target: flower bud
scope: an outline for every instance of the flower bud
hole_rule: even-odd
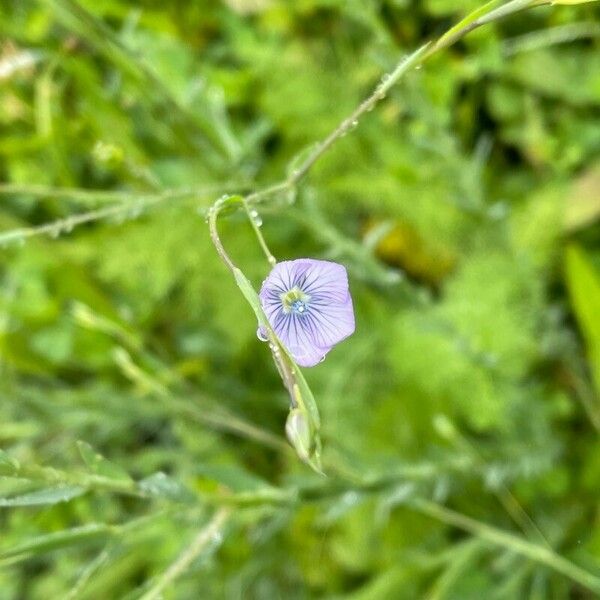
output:
[[[286,434],[288,439],[295,449],[299,457],[305,462],[310,462],[312,442],[311,439],[312,438],[308,419],[303,410],[294,407],[289,414],[286,423]]]

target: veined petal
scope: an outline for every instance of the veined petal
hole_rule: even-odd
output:
[[[320,348],[330,348],[352,334],[355,329],[355,321],[352,300],[349,293],[343,303],[331,303],[311,300],[310,310],[303,316],[302,324],[312,342]]]
[[[296,261],[291,261],[295,264],[291,267],[293,278],[293,284],[300,288],[304,292],[312,296],[318,295],[322,295],[333,302],[338,301],[344,301],[349,294],[348,279],[346,269],[342,265],[330,261],[326,261],[307,259],[301,259]]]
[[[289,326],[278,335],[293,357],[296,362],[301,366],[306,367],[311,367],[316,365],[322,361],[331,348],[323,348],[314,344],[312,339],[301,323],[298,322],[302,319],[292,317],[293,321],[290,321]]]
[[[300,366],[313,366],[319,363],[333,346],[353,333],[355,324],[352,300],[349,292],[347,272],[343,266],[334,262],[309,259],[300,259],[292,261],[284,261],[276,265],[263,283],[259,296],[267,318],[273,329]],[[290,309],[291,304],[287,299],[292,289],[297,298],[301,293],[303,301],[297,311]],[[259,328],[258,335],[263,340],[266,333]]]

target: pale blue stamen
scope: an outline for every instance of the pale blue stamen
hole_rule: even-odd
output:
[[[291,303],[291,308],[292,312],[297,314],[301,314],[305,312],[307,308],[307,304],[302,300],[298,299]]]
[[[284,313],[303,314],[307,311],[310,296],[296,286],[295,286],[290,290],[279,295],[282,303],[282,308]]]

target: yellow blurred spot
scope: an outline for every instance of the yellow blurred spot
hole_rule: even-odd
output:
[[[396,223],[380,240],[377,244],[375,250],[378,257],[388,264],[399,267],[411,276],[432,284],[439,284],[442,280],[453,268],[456,262],[456,256],[452,250],[424,239],[413,227],[406,223]],[[378,220],[372,219],[367,225],[365,235],[380,225]]]

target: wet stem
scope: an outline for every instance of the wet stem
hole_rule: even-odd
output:
[[[391,73],[384,75],[370,96],[364,101],[325,138],[321,141],[309,155],[286,179],[267,188],[236,199],[243,205],[266,258],[271,265],[275,264],[275,258],[269,250],[263,235],[253,216],[253,207],[281,194],[293,191],[308,174],[314,165],[333,145],[336,141],[357,126],[361,117],[375,107],[406,72],[423,64],[429,57],[450,46],[478,27],[488,24],[525,9],[555,3],[551,0],[513,0],[504,4],[493,0],[469,15],[434,42],[425,44],[411,55],[401,61]],[[408,503],[410,508],[434,519],[465,531],[491,544],[514,552],[519,555],[546,566],[591,590],[600,591],[600,578],[569,561],[553,551],[550,547],[534,543],[480,522],[435,503],[421,499],[416,499]],[[238,269],[225,250],[218,235],[217,224],[218,216],[225,204],[235,198],[225,198],[218,199],[210,210],[208,220],[211,238],[219,255],[235,276]],[[326,486],[319,485],[319,493],[327,490]],[[265,498],[255,498],[261,505]],[[283,498],[284,503],[290,499]]]
[[[407,71],[421,66],[429,57],[450,46],[478,27],[494,22],[524,9],[561,2],[557,0],[513,0],[503,4],[498,0],[493,0],[470,14],[434,42],[429,42],[407,57],[403,58],[392,72],[383,76],[369,97],[364,101],[325,138],[319,142],[305,160],[284,180],[264,189],[253,192],[245,197],[245,208],[252,211],[256,205],[266,202],[274,196],[294,190],[315,164],[333,145],[337,140],[356,128],[361,117],[376,106]],[[183,197],[195,197],[203,192],[209,193],[211,190],[166,190],[142,195],[132,207],[129,202],[131,193],[105,193],[87,190],[52,189],[41,186],[20,186],[0,185],[0,193],[31,193],[40,197],[60,195],[77,200],[127,200],[120,204],[90,211],[38,226],[14,229],[0,233],[0,247],[11,244],[23,244],[28,238],[41,235],[48,235],[54,238],[84,224],[110,218],[133,217],[159,203]],[[253,229],[270,265],[274,259],[258,227],[253,223]],[[217,188],[244,190],[244,183],[218,184]],[[223,248],[215,245],[222,259],[231,267],[233,263],[225,259]],[[64,0],[64,4],[73,7],[69,0]]]
[[[154,584],[139,600],[157,600],[163,597],[162,595],[163,591],[185,572],[198,557],[211,543],[218,540],[224,527],[231,515],[231,509],[222,506],[214,515],[210,522],[204,527],[200,529],[189,545]]]
[[[387,93],[402,77],[405,73],[414,68],[419,68],[427,59],[441,50],[449,47],[480,26],[489,24],[526,9],[555,3],[554,0],[512,0],[503,4],[498,0],[492,0],[471,13],[434,42],[428,42],[400,61],[393,71],[383,76],[371,94],[323,140],[317,143],[314,149],[302,163],[284,180],[264,189],[252,193],[240,200],[247,214],[259,243],[270,265],[273,266],[276,262],[253,215],[254,206],[265,202],[278,195],[293,191],[308,174],[314,165],[334,144],[338,140],[357,127],[360,119],[364,114],[373,110],[378,103],[386,97]],[[216,223],[220,210],[223,206],[223,198],[214,203],[209,212],[209,226],[213,243],[219,255],[228,267],[232,270],[237,267],[226,252],[219,238]]]
[[[258,214],[256,210],[250,208],[247,199],[243,199],[243,206],[260,245],[270,265],[275,267],[276,259],[272,254],[260,229],[260,225],[257,221]]]

